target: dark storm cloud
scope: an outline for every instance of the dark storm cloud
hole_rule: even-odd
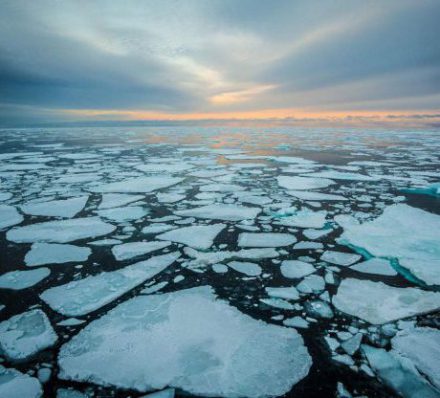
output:
[[[178,113],[212,112],[311,107],[339,110],[350,109],[438,109],[440,96],[440,25],[438,21],[440,2],[436,0],[344,1],[231,1],[102,1],[5,1],[0,5],[0,118],[7,119],[8,115],[26,115],[52,117],[64,109],[126,109]]]

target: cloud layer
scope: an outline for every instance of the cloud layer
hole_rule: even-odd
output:
[[[124,1],[44,1],[4,0],[1,5],[0,22],[0,121],[22,120],[57,120],[90,115],[92,111],[138,112],[153,115],[222,114],[287,109],[303,112],[336,111],[340,112],[367,111],[423,111],[435,113],[440,107],[440,30],[440,4],[439,0],[341,1],[282,1],[269,2],[248,0]]]

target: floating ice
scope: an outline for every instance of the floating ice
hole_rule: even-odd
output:
[[[330,263],[342,266],[349,266],[362,258],[360,255],[353,253],[348,253],[336,251],[328,250],[321,255],[320,260]]]
[[[24,360],[49,347],[55,344],[58,338],[51,325],[46,315],[43,311],[37,309],[16,315],[0,323],[0,345],[1,351],[9,360]]]
[[[185,195],[173,193],[158,193],[157,196],[158,202],[163,203],[175,203],[185,199]]]
[[[38,398],[42,397],[42,390],[41,385],[37,378],[28,375],[11,368],[6,368],[0,365],[0,396],[3,398]]]
[[[341,172],[328,170],[330,171],[325,171],[310,173],[307,174],[307,177],[313,177],[329,179],[344,180],[367,181],[377,181],[379,178],[361,174],[359,173]]]
[[[88,196],[77,197],[68,199],[34,203],[26,204],[20,207],[24,213],[32,215],[53,217],[72,218],[81,211],[84,207],[88,200]]]
[[[18,212],[14,206],[4,205],[0,205],[0,230],[20,223],[23,221],[23,216],[19,213]]]
[[[8,231],[6,236],[9,241],[20,243],[47,242],[64,243],[77,240],[105,235],[114,231],[116,227],[110,224],[106,223],[95,217],[83,218],[44,222],[21,227],[16,227]]]
[[[267,305],[268,306],[280,309],[287,310],[291,310],[295,309],[295,306],[289,302],[283,299],[275,298],[266,298],[264,299],[260,299],[259,301]]]
[[[200,191],[203,192],[235,192],[242,191],[246,189],[241,186],[234,184],[224,184],[218,183],[216,184],[210,184],[200,187]]]
[[[183,178],[172,177],[168,176],[151,176],[149,177],[138,177],[125,180],[91,187],[90,190],[94,192],[105,193],[115,192],[116,193],[146,193],[178,184],[183,181]]]
[[[152,242],[133,242],[116,245],[112,247],[112,252],[115,258],[119,261],[130,259],[142,255],[147,254],[151,252],[159,250],[169,246],[171,242],[150,241]]]
[[[214,205],[209,205],[191,209],[175,211],[175,215],[193,217],[205,219],[213,219],[229,221],[239,221],[247,219],[253,219],[261,212],[260,208],[240,206],[236,205],[220,204],[212,204]]]
[[[294,235],[286,233],[249,233],[240,233],[238,240],[238,246],[243,247],[278,247],[287,246],[291,245],[297,241]]]
[[[38,269],[26,271],[17,270],[6,273],[0,276],[0,288],[7,289],[19,290],[28,288],[35,285],[50,275],[50,269],[42,267]]]
[[[338,310],[362,319],[372,324],[381,324],[408,317],[429,312],[434,311],[440,308],[440,293],[436,292],[430,292],[415,288],[400,288],[389,286],[381,282],[374,282],[366,280],[361,280],[349,278],[342,281],[335,296],[333,296],[332,303]]]
[[[311,190],[316,189],[325,188],[335,183],[331,179],[314,178],[294,176],[278,176],[277,179],[279,186],[286,189],[290,191],[301,190]]]
[[[27,266],[35,266],[49,264],[59,264],[71,262],[79,262],[87,260],[91,253],[91,249],[86,247],[81,247],[73,245],[67,244],[36,243],[35,243],[31,245],[31,250],[27,252],[24,260]]]
[[[126,206],[128,207],[112,208],[104,210],[100,210],[97,212],[100,217],[113,221],[118,222],[130,221],[139,219],[145,217],[150,211],[139,206]]]
[[[185,227],[166,232],[156,237],[158,239],[181,243],[196,249],[205,250],[211,247],[215,238],[227,225],[221,224],[213,224],[211,225],[193,226]]]
[[[341,236],[340,242],[362,248],[377,257],[397,258],[401,264],[421,280],[428,284],[437,284],[440,279],[440,226],[440,216],[403,204],[396,204],[386,208],[380,216],[372,221],[361,224],[354,222],[344,222],[344,232]]]
[[[303,277],[312,274],[317,270],[310,264],[302,261],[296,260],[284,260],[281,265],[280,270],[283,276],[290,279],[302,278]]]
[[[383,349],[376,348],[366,345],[362,345],[361,349],[365,355],[370,365],[376,372],[382,381],[404,398],[439,398],[439,392],[422,377],[414,366],[411,361],[401,356],[393,350],[388,352]]]
[[[312,228],[322,228],[325,226],[327,213],[326,211],[317,211],[317,212],[307,209],[296,211],[293,215],[281,218],[276,218],[276,224],[289,227]]]
[[[165,232],[177,228],[174,226],[169,224],[159,223],[155,223],[157,224],[149,225],[147,226],[142,229],[141,233],[144,234],[155,234]]]
[[[120,305],[89,325],[62,347],[59,355],[60,377],[68,380],[85,381],[141,391],[161,389],[167,386],[179,388],[191,394],[202,396],[239,397],[265,397],[282,395],[290,390],[292,386],[307,375],[311,365],[311,359],[300,336],[293,330],[254,320],[226,303],[216,299],[210,288],[203,287],[160,295],[136,297]],[[255,366],[249,367],[250,360]]]
[[[384,259],[376,258],[372,258],[368,260],[354,265],[350,267],[350,268],[359,272],[379,275],[394,276],[398,274],[391,265],[389,261]]]
[[[311,201],[347,201],[348,199],[341,195],[321,193],[322,192],[312,192],[297,190],[290,190],[285,193],[298,198],[302,200]]]
[[[234,261],[227,263],[228,266],[236,271],[244,274],[250,276],[257,276],[261,274],[262,270],[260,266],[258,264],[250,262]]]
[[[125,293],[161,272],[175,261],[180,256],[177,252],[155,257],[145,261],[140,262],[112,272],[104,272],[97,275],[87,277],[81,280],[72,282],[51,288],[43,292],[40,296],[52,309],[66,316],[81,316],[98,309],[116,299]]]
[[[434,386],[438,389],[440,394],[440,370],[439,366],[440,350],[440,330],[427,327],[417,327],[400,331],[391,341],[393,349],[397,351],[401,355],[411,361],[421,374],[425,375]]]
[[[150,163],[137,166],[136,167],[137,170],[147,173],[161,173],[159,172],[168,173],[179,173],[194,168],[194,166],[190,164],[181,162],[173,164],[159,163]]]
[[[143,195],[118,194],[111,194],[103,194],[101,202],[98,208],[101,210],[118,207],[121,207],[127,204],[138,201],[144,199]]]
[[[289,300],[298,300],[299,298],[299,294],[296,288],[294,287],[266,287],[265,289],[267,293],[270,297],[277,298],[279,298]]]

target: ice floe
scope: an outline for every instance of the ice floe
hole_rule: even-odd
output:
[[[130,203],[138,201],[143,199],[145,197],[142,195],[118,194],[108,193],[110,194],[103,194],[102,197],[101,202],[98,208],[101,210],[113,208],[117,207],[121,207]]]
[[[44,267],[33,270],[23,271],[21,270],[11,271],[1,275],[0,278],[0,288],[6,289],[19,290],[25,289],[33,286],[37,284],[50,275],[50,270]]]
[[[209,225],[198,225],[180,228],[169,231],[155,237],[158,239],[181,243],[196,249],[203,250],[209,249],[213,244],[215,237],[227,226],[223,224],[213,224]]]
[[[301,190],[312,190],[316,189],[325,188],[335,183],[331,179],[318,178],[314,178],[294,176],[278,176],[277,179],[279,186],[286,189],[290,191]]]
[[[297,241],[295,236],[291,234],[285,233],[250,233],[246,232],[244,233],[240,233],[238,239],[238,246],[243,247],[277,247],[288,246],[293,244]]]
[[[177,252],[154,257],[148,260],[137,263],[115,271],[105,272],[63,285],[50,288],[43,292],[40,296],[52,309],[66,316],[81,316],[93,311],[109,303],[135,287],[158,274],[174,262],[180,256]]]
[[[164,248],[169,246],[171,242],[152,241],[150,242],[132,242],[116,245],[112,247],[112,252],[117,261],[127,260],[138,256],[147,254]]]
[[[62,347],[59,356],[60,378],[79,381],[86,380],[96,383],[146,391],[168,387],[175,387],[198,396],[243,397],[258,397],[279,396],[289,391],[292,386],[307,375],[311,366],[311,359],[299,334],[293,330],[257,321],[243,314],[223,301],[217,300],[209,287],[204,287],[159,295],[136,297],[120,305],[99,319],[93,322]],[[249,367],[250,359],[255,366]]]
[[[2,353],[9,359],[14,361],[27,359],[42,350],[50,347],[55,344],[58,338],[51,325],[49,320],[43,311],[37,309],[16,315],[0,323],[0,348]]]
[[[397,275],[397,273],[388,260],[379,258],[372,258],[365,261],[354,265],[349,268],[360,272],[372,274],[391,276]]]
[[[183,178],[164,176],[152,176],[150,177],[139,177],[127,179],[122,181],[99,185],[90,188],[91,192],[106,193],[148,193],[160,189],[169,187],[177,184],[183,181]]]
[[[350,278],[342,280],[338,289],[337,294],[333,296],[332,303],[339,310],[343,312],[362,319],[372,324],[381,324],[408,317],[433,311],[440,309],[440,292],[430,292],[415,288],[408,287],[404,288],[393,287],[380,282],[374,282],[366,280],[361,280]]]
[[[17,227],[13,228],[7,232],[6,236],[9,241],[20,243],[47,242],[62,243],[99,236],[106,235],[114,231],[116,227],[110,224],[106,223],[95,217],[89,217],[87,218],[79,218],[66,220],[52,221],[33,224],[21,227]]]
[[[84,207],[88,200],[88,196],[77,197],[68,199],[26,204],[21,206],[21,209],[24,213],[32,215],[52,217],[71,218],[78,214]]]
[[[87,260],[91,253],[91,249],[87,247],[83,247],[67,244],[43,243],[35,243],[31,245],[31,250],[27,252],[24,260],[27,266],[35,266],[49,264],[59,264],[71,262],[81,262]]]
[[[261,268],[258,264],[250,262],[236,261],[232,261],[227,264],[227,266],[233,269],[238,272],[239,272],[248,276],[257,276],[261,274],[262,273],[262,269]]]
[[[0,365],[0,396],[3,398],[41,398],[43,393],[41,385],[37,378],[28,375],[11,368],[6,368]]]
[[[302,278],[315,272],[316,270],[312,265],[306,262],[301,261],[297,260],[284,260],[280,266],[280,270],[283,276],[290,279]]]
[[[336,251],[328,250],[321,255],[320,259],[323,261],[334,264],[342,266],[349,266],[360,260],[362,258],[359,254],[353,253],[348,253]]]
[[[261,212],[260,208],[240,206],[236,205],[224,204],[212,204],[214,205],[209,205],[191,209],[175,211],[175,214],[181,216],[196,217],[196,218],[220,220],[231,221],[239,221],[249,219],[253,219]]]
[[[24,218],[23,217],[17,210],[14,206],[4,205],[0,205],[0,230],[11,226],[16,225],[22,222]]]

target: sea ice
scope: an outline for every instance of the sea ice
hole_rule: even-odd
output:
[[[84,207],[88,200],[88,196],[77,197],[68,199],[48,201],[46,202],[31,203],[27,204],[21,206],[21,209],[24,213],[32,215],[52,217],[71,218],[78,214]]]
[[[242,273],[249,276],[257,276],[261,274],[262,270],[260,266],[258,264],[250,262],[235,261],[231,261],[226,265],[231,268],[238,272]]]
[[[336,251],[328,250],[321,255],[320,260],[330,263],[342,266],[349,266],[362,258],[360,255],[353,253],[348,253]]]
[[[215,238],[226,226],[225,224],[212,224],[210,225],[198,225],[181,228],[166,232],[155,237],[158,239],[181,243],[199,250],[207,250],[212,246]]]
[[[149,210],[144,208],[140,206],[129,206],[125,207],[112,208],[104,210],[100,210],[97,212],[100,217],[119,223],[127,221],[131,221],[143,218],[149,213]]]
[[[236,205],[224,204],[212,204],[214,205],[209,205],[191,209],[175,211],[175,215],[193,217],[205,219],[213,219],[229,221],[239,221],[247,219],[253,219],[261,212],[260,208],[240,206]]]
[[[81,262],[87,260],[91,253],[91,249],[87,247],[83,247],[67,244],[37,243],[31,245],[31,250],[27,252],[24,260],[27,266],[35,266],[49,264],[59,264],[71,262]]]
[[[367,181],[377,181],[379,178],[361,174],[359,173],[342,172],[329,170],[330,171],[324,171],[311,173],[307,174],[307,177],[314,177],[328,179],[344,180]]]
[[[279,186],[286,189],[290,191],[301,190],[311,190],[316,189],[325,188],[335,183],[331,179],[315,178],[303,177],[295,176],[278,176],[277,179]]]
[[[365,273],[380,275],[393,276],[397,275],[397,273],[391,265],[389,261],[385,259],[376,258],[372,258],[368,260],[354,265],[349,268],[357,271]]]
[[[313,192],[297,190],[290,190],[285,192],[290,195],[306,201],[347,201],[348,199],[341,195],[329,194],[318,192]]]
[[[289,216],[276,219],[276,224],[288,227],[313,228],[322,228],[325,226],[327,213],[326,211],[314,211],[307,209],[302,209]]]
[[[283,276],[290,279],[302,278],[315,272],[317,270],[310,264],[302,261],[296,260],[284,260],[281,265],[280,270]]]
[[[117,207],[121,207],[130,203],[138,201],[144,199],[143,195],[118,194],[108,193],[110,194],[103,194],[101,202],[98,208],[100,210],[108,209]]]
[[[9,272],[1,275],[0,278],[0,288],[7,289],[18,290],[25,289],[31,287],[35,285],[50,275],[50,269],[42,267],[34,270],[24,271],[18,270]]]
[[[62,347],[59,355],[60,377],[68,380],[85,381],[141,391],[149,391],[169,386],[181,389],[191,394],[202,396],[235,397],[266,397],[283,395],[308,374],[312,362],[300,335],[293,330],[255,320],[216,298],[210,287],[200,287],[187,290],[159,295],[135,297],[120,305],[89,325]],[[255,366],[249,366],[250,360]]]
[[[161,272],[175,261],[179,256],[178,252],[157,256],[145,261],[140,262],[115,271],[105,272],[59,286],[53,287],[43,292],[40,296],[52,309],[66,316],[80,316],[96,310],[116,299],[125,293]]]
[[[362,319],[372,324],[381,324],[416,315],[426,313],[440,309],[440,292],[430,292],[415,288],[400,288],[389,286],[381,282],[374,282],[366,280],[361,280],[350,278],[342,280],[338,289],[337,294],[333,296],[332,303],[339,310],[343,312]]]
[[[112,252],[117,261],[121,261],[126,260],[158,250],[162,249],[169,246],[171,242],[150,241],[152,242],[131,242],[113,246],[112,248]]]
[[[4,205],[0,205],[0,230],[20,223],[24,220],[23,216],[18,212],[14,206]]]
[[[238,246],[243,247],[278,247],[287,246],[291,245],[297,241],[294,235],[286,233],[240,233],[238,239]]]
[[[12,317],[7,320],[0,323],[0,348],[2,353],[10,360],[24,360],[49,347],[55,344],[58,338],[51,325],[46,315],[43,311],[36,309]]]
[[[268,295],[273,298],[279,298],[289,300],[298,300],[300,296],[296,288],[294,287],[266,287],[265,289]]]
[[[28,375],[11,368],[6,368],[0,365],[0,396],[3,398],[38,398],[42,397],[42,390],[41,385],[37,378]]]
[[[128,179],[121,181],[96,186],[90,188],[91,192],[106,193],[148,193],[160,189],[175,185],[183,181],[183,178],[164,176],[150,176],[148,177],[137,177]]]
[[[52,221],[33,224],[21,227],[17,227],[13,228],[7,232],[6,237],[10,241],[21,243],[46,242],[64,243],[77,240],[105,235],[114,231],[116,227],[110,224],[106,223],[95,217],[79,218],[66,220]]]

